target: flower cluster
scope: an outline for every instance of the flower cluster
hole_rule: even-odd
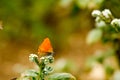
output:
[[[109,9],[106,9],[102,11],[96,10],[93,11],[92,14],[93,17],[96,17],[96,21],[101,21],[102,20],[106,22],[106,23],[110,23],[113,18],[113,17]]]
[[[30,70],[26,70],[26,71],[22,73],[22,74],[20,79],[17,80],[44,80],[45,76],[49,75],[53,70],[54,69],[47,64],[53,63],[54,59],[52,55],[44,56],[40,58],[37,58],[39,57],[35,54],[30,54],[29,56],[29,60],[37,64],[37,65],[39,69],[39,71],[33,70],[34,69]]]
[[[102,11],[98,10],[94,10],[92,13],[92,16],[95,17],[95,24],[96,28],[90,31],[88,35],[86,40],[87,44],[92,44],[98,41],[102,40],[102,42],[114,41],[115,40],[119,38],[118,36],[120,31],[120,19],[114,18],[110,10],[109,9],[105,9]]]
[[[95,22],[96,20],[96,25],[97,27],[101,27],[105,26],[109,24],[118,32],[120,29],[120,19],[114,18],[110,10],[108,9],[106,9],[102,11],[96,10],[93,11],[92,14],[93,17],[96,17]]]
[[[49,64],[54,62],[54,59],[52,55],[48,55],[50,56],[45,56],[40,58],[40,66],[42,71],[41,71],[43,75],[47,75],[51,73],[53,70],[53,68],[49,66],[46,66]]]

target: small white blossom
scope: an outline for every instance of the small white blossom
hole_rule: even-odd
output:
[[[49,64],[49,59],[46,58],[44,61],[44,64]]]
[[[53,63],[54,62],[54,58],[55,57],[51,56],[46,57],[48,58],[50,63]]]
[[[30,57],[39,57],[35,54],[30,54],[29,58]]]
[[[95,10],[92,12],[92,16],[95,17],[102,15],[100,14],[102,13],[98,10]]]
[[[44,60],[45,58],[46,57],[41,57],[40,60]]]
[[[115,26],[119,26],[120,28],[120,19],[114,19],[111,21],[111,25]]]
[[[112,17],[112,15],[109,9],[106,9],[102,11],[103,16],[106,18],[110,18],[111,15]]]
[[[29,56],[29,60],[34,62],[34,59],[39,57],[35,54],[30,54]]]

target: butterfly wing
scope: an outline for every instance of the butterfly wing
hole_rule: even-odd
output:
[[[53,49],[51,45],[51,43],[49,39],[50,38],[45,38],[41,44],[38,49],[38,54],[42,54],[53,53]]]

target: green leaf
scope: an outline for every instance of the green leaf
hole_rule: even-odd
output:
[[[33,77],[37,77],[38,76],[38,72],[37,72],[34,70],[28,70],[23,73],[25,77],[26,76]]]
[[[86,40],[87,44],[91,44],[95,43],[101,39],[102,35],[102,30],[100,29],[94,29],[89,32]]]
[[[51,75],[48,77],[48,80],[76,80],[76,78],[72,75],[68,73],[55,73]]]

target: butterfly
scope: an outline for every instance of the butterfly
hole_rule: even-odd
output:
[[[40,45],[38,49],[38,53],[40,56],[44,55],[53,54],[53,49],[49,38],[45,38],[41,44]]]

